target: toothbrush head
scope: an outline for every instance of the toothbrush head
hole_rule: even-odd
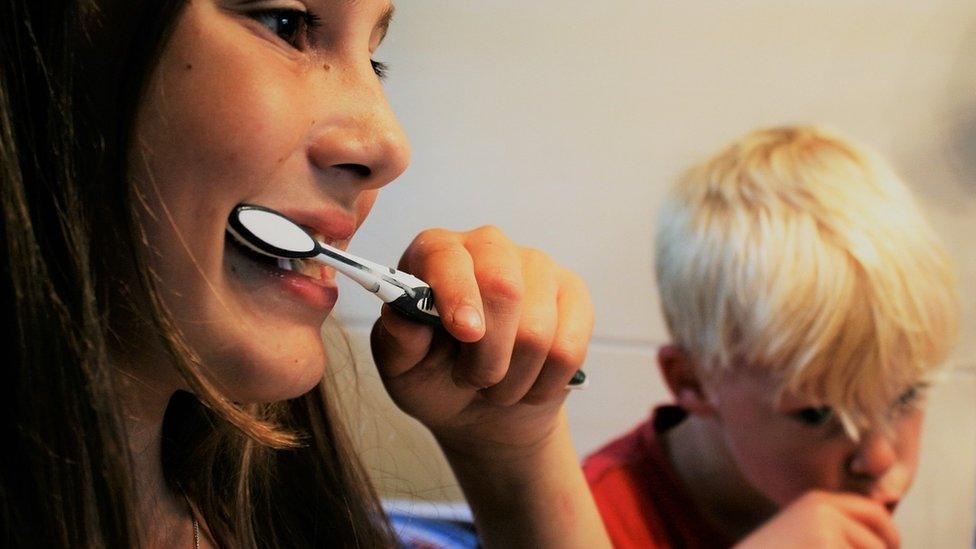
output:
[[[228,232],[240,243],[257,252],[272,257],[286,259],[302,259],[316,256],[320,251],[319,243],[302,227],[279,212],[258,205],[240,204],[233,209],[228,218]]]

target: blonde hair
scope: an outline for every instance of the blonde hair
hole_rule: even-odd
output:
[[[859,429],[886,424],[895,398],[915,383],[926,380],[945,359],[955,336],[958,312],[954,278],[948,257],[906,187],[881,158],[837,135],[816,127],[783,127],[756,131],[741,138],[704,163],[691,168],[675,186],[662,207],[656,242],[656,273],[663,311],[674,342],[690,354],[704,383],[716,383],[725,375],[745,369],[771,374],[781,387],[776,399],[787,390],[813,398],[835,409],[849,434],[856,437]]]

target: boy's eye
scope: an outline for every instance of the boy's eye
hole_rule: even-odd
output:
[[[905,408],[911,407],[913,405],[922,397],[927,386],[926,384],[918,384],[911,387],[899,396],[896,402],[896,407]]]
[[[388,67],[385,63],[377,61],[371,59],[371,65],[373,70],[380,79],[384,79],[388,71]]]
[[[791,417],[804,424],[811,426],[821,426],[826,424],[833,416],[833,412],[830,407],[825,406],[821,407],[810,407],[801,409],[791,413]]]
[[[897,400],[897,403],[902,406],[906,406],[909,405],[917,399],[919,395],[919,389],[913,386],[908,390],[900,395]]]
[[[264,26],[294,48],[302,49],[304,42],[308,37],[310,30],[316,26],[319,18],[308,12],[287,8],[262,10],[249,14],[250,17]]]

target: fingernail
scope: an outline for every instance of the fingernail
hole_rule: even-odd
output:
[[[483,322],[481,315],[478,310],[471,306],[467,305],[463,305],[455,309],[453,319],[455,324],[477,330],[481,329]]]

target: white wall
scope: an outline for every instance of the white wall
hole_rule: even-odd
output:
[[[976,296],[976,3],[965,1],[828,0],[809,2],[782,0],[647,2],[402,0],[388,40],[376,57],[392,65],[387,90],[414,145],[413,167],[385,191],[351,250],[391,265],[416,232],[432,225],[465,230],[488,222],[500,226],[516,241],[544,249],[589,281],[599,317],[587,369],[594,385],[588,392],[573,395],[569,405],[576,443],[582,455],[643,417],[665,395],[652,366],[654,348],[666,338],[653,285],[650,248],[655,209],[669,182],[683,167],[753,127],[788,122],[817,122],[832,125],[881,149],[910,181],[957,261],[965,312],[964,329],[954,371],[934,395],[918,483],[898,515],[907,546],[966,547],[972,545],[976,472]],[[394,411],[374,381],[365,380],[362,406],[382,411],[376,421],[371,410],[355,420],[366,458],[385,492],[433,499],[458,495],[441,461],[430,457],[428,437]],[[370,296],[346,284],[338,311],[359,350],[378,308]],[[368,352],[361,355],[363,372],[369,373]]]

